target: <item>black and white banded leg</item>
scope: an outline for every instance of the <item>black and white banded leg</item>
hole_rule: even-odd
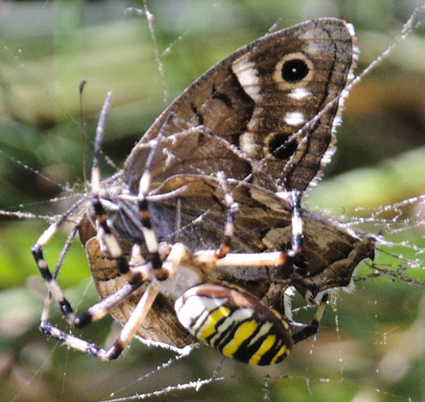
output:
[[[65,297],[56,279],[60,265],[54,269],[56,273],[52,274],[44,257],[42,250],[64,222],[84,203],[88,201],[85,197],[75,204],[42,234],[32,249],[33,256],[39,270],[48,287],[48,292],[41,317],[40,329],[49,336],[72,348],[86,353],[103,360],[109,360],[117,358],[128,344],[145,318],[158,293],[158,289],[150,284],[139,301],[134,312],[123,328],[119,337],[110,349],[106,350],[84,340],[66,333],[49,323],[49,310],[52,297],[58,302],[64,318],[72,326],[81,328],[104,317],[112,308],[123,301],[139,287],[146,279],[165,279],[161,268],[166,266],[166,277],[175,270],[181,259],[186,257],[185,251],[180,248],[176,248],[163,263],[159,257],[157,241],[151,227],[147,206],[146,197],[150,184],[149,164],[140,182],[140,193],[138,197],[138,203],[145,241],[149,254],[148,262],[134,270],[130,268],[127,260],[123,255],[118,239],[113,235],[107,220],[107,213],[102,203],[100,195],[100,181],[99,158],[104,126],[112,95],[109,93],[103,106],[97,129],[94,150],[91,184],[92,194],[91,203],[95,218],[97,229],[97,238],[100,244],[102,251],[115,259],[119,272],[127,277],[127,283],[117,291],[91,307],[77,318],[71,305]],[[64,246],[68,249],[72,238]],[[73,232],[73,238],[77,231],[78,223]],[[155,151],[153,150],[151,159]]]
[[[225,234],[223,243],[218,250],[203,250],[194,254],[194,259],[195,263],[204,264],[210,264],[215,267],[234,266],[281,266],[289,264],[293,264],[296,270],[296,265],[301,258],[303,235],[303,224],[300,205],[301,201],[301,193],[297,191],[289,192],[289,197],[292,207],[292,217],[291,222],[292,230],[291,249],[284,251],[257,253],[228,253],[228,248],[225,247],[226,243],[230,243],[231,238],[233,234],[233,218],[235,208],[229,206],[235,204],[230,202],[226,203],[228,214],[225,229]],[[219,255],[222,248],[226,251]],[[232,197],[229,192],[228,197]]]
[[[221,258],[217,258],[217,252],[205,251],[200,251],[194,255],[194,259],[197,263],[212,264],[214,268],[218,267],[239,266],[280,266],[292,264],[295,272],[297,269],[297,264],[301,262],[302,254],[303,230],[303,224],[301,212],[301,193],[297,191],[293,191],[288,194],[292,207],[292,217],[291,221],[292,229],[291,249],[286,251],[277,252],[234,254],[226,252]],[[318,304],[317,309],[311,324],[307,325],[302,329],[294,334],[292,338],[293,344],[297,343],[314,335],[318,332],[319,324],[323,316],[324,310],[327,304],[328,294],[325,293]],[[232,228],[229,234],[233,232],[233,226],[229,225],[233,223],[233,215],[229,214],[230,220],[228,217],[226,228]]]

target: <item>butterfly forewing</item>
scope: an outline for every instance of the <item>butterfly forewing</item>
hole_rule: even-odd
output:
[[[165,152],[159,154],[152,169],[154,184],[158,186],[174,175],[210,175],[222,170],[227,177],[239,180],[246,180],[260,187],[273,191],[297,190],[304,191],[319,172],[325,154],[332,142],[332,128],[344,90],[350,78],[356,55],[355,41],[351,26],[340,20],[328,18],[311,21],[268,35],[239,50],[213,67],[186,90],[167,108],[132,151],[125,164],[125,180],[136,189],[148,155],[149,141],[156,138],[160,129],[164,132],[165,138],[160,146]]]

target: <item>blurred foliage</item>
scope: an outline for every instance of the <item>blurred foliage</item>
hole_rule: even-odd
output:
[[[143,7],[142,1],[76,1],[0,2],[0,210],[26,212],[27,218],[0,217],[0,396],[4,401],[89,401],[152,392],[181,383],[214,377],[225,377],[195,390],[165,392],[159,400],[252,400],[329,401],[419,401],[425,399],[424,365],[425,301],[420,302],[424,292],[425,276],[423,270],[424,231],[422,198],[384,208],[425,192],[425,37],[419,28],[407,38],[353,90],[346,104],[343,123],[338,132],[338,148],[321,184],[308,195],[307,205],[369,230],[383,233],[397,245],[380,252],[376,271],[363,265],[359,272],[356,290],[350,294],[340,292],[327,312],[318,338],[299,345],[284,363],[274,368],[252,368],[234,362],[203,346],[164,370],[155,369],[174,355],[170,352],[141,345],[137,340],[119,361],[102,363],[49,342],[37,329],[45,290],[28,250],[47,225],[50,217],[65,210],[72,201],[67,197],[84,188],[83,159],[91,161],[91,145],[97,117],[107,91],[114,91],[113,107],[109,117],[103,151],[119,167],[134,144],[172,98],[218,60],[277,26],[284,27],[315,17],[336,16],[355,24],[361,54],[357,71],[361,71],[394,42],[417,2],[411,0],[305,0],[221,1],[157,0],[149,2],[163,70],[162,76],[155,58],[154,44],[145,17],[127,7]],[[59,280],[71,302],[81,310],[97,300],[82,247],[76,242],[64,264]],[[118,329],[107,319],[82,332],[85,338],[110,344]],[[78,85],[87,79],[83,100],[87,155],[83,155],[80,128]],[[47,247],[46,255],[52,266],[68,233],[66,227]],[[299,311],[295,319],[308,323],[314,311]],[[106,177],[116,169],[105,161],[101,168]],[[54,319],[63,325],[57,312]],[[418,19],[425,22],[424,12]]]

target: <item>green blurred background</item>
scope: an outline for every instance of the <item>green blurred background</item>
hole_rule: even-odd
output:
[[[93,401],[117,398],[163,390],[155,400],[215,401],[225,398],[229,401],[330,401],[425,401],[425,315],[423,255],[424,245],[423,198],[392,205],[425,192],[425,35],[419,28],[404,41],[351,92],[338,133],[338,149],[319,186],[308,194],[307,206],[374,232],[383,234],[396,245],[379,252],[376,271],[362,265],[354,293],[340,292],[326,312],[319,336],[297,346],[287,360],[275,368],[252,368],[223,358],[204,346],[162,371],[155,369],[174,356],[171,352],[146,347],[135,341],[119,360],[108,364],[60,347],[37,331],[45,289],[30,255],[30,247],[46,227],[50,217],[64,210],[72,201],[68,197],[83,188],[83,156],[80,129],[78,84],[87,79],[83,102],[88,140],[88,161],[97,117],[107,90],[115,92],[102,151],[119,167],[137,140],[169,102],[206,69],[241,46],[266,33],[275,24],[281,28],[315,17],[336,16],[355,24],[361,53],[357,73],[376,59],[385,48],[393,43],[417,3],[409,0],[302,0],[224,1],[152,0],[149,4],[164,73],[160,74],[146,18],[128,7],[143,8],[143,1],[47,1],[0,2],[0,209],[4,211],[0,219],[0,399],[6,401]],[[82,247],[75,243],[59,277],[66,294],[79,311],[97,300]],[[85,338],[109,345],[119,329],[109,318],[81,332]],[[65,228],[46,248],[46,258],[53,266],[69,228]],[[165,387],[213,377],[225,377],[198,389],[164,391]],[[300,310],[295,319],[307,323],[314,312]],[[4,216],[7,211],[26,212],[26,219]],[[105,162],[101,167],[105,177],[115,169]],[[54,321],[63,324],[55,308]],[[425,21],[425,12],[416,21]]]

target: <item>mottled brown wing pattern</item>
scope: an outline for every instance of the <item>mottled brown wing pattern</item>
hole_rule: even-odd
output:
[[[159,154],[152,168],[154,187],[159,185],[174,175],[201,174],[209,175],[222,170],[227,177],[246,181],[274,192],[293,190],[304,191],[313,179],[318,175],[325,156],[333,141],[333,126],[342,100],[346,94],[344,90],[351,78],[356,56],[355,40],[351,27],[341,20],[333,19],[323,19],[308,22],[268,35],[241,49],[213,67],[190,86],[166,109],[131,152],[125,164],[125,179],[130,187],[137,186],[153,139],[157,139],[159,130],[168,118],[163,141],[160,147],[167,151]]]

